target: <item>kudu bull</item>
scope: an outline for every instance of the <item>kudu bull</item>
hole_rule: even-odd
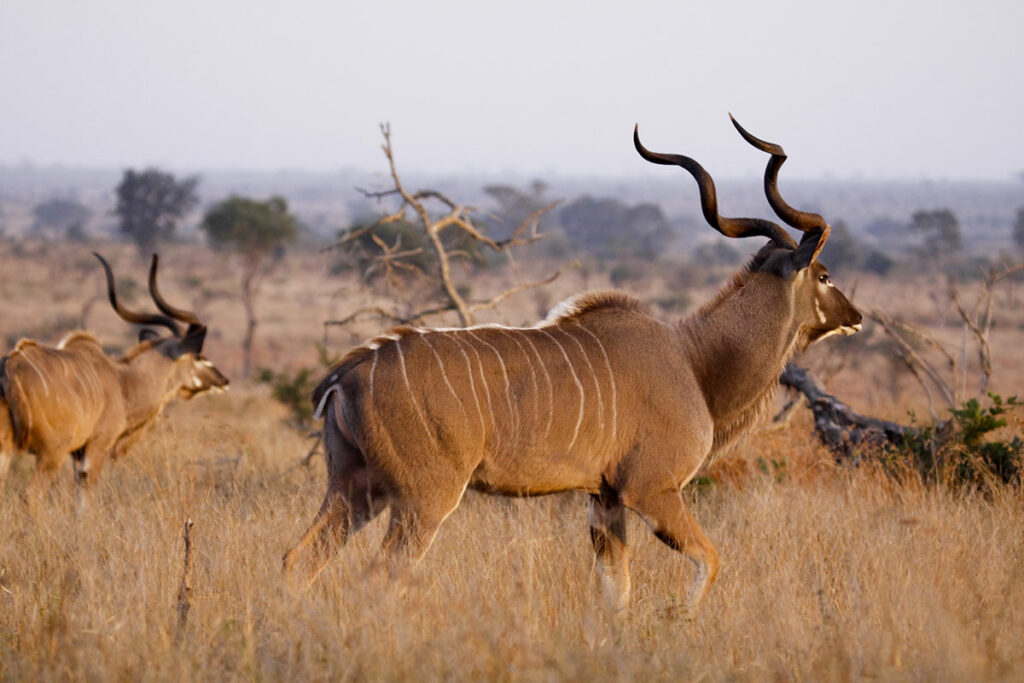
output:
[[[821,216],[792,209],[779,195],[775,177],[786,156],[781,148],[754,138],[736,124],[744,139],[772,155],[765,174],[765,192],[777,215],[805,234],[798,245],[780,226],[768,220],[719,217],[713,180],[697,162],[685,156],[654,153],[644,148],[634,130],[635,149],[649,162],[681,166],[696,178],[706,222],[728,237],[764,236],[770,240],[710,302],[684,321],[669,325],[652,317],[638,300],[619,292],[586,293],[557,306],[544,321],[528,329],[485,324],[464,329],[424,329],[402,326],[349,352],[331,370],[312,395],[317,415],[323,417],[328,476],[327,494],[307,533],[283,558],[286,574],[302,559],[312,579],[338,547],[389,505],[392,513],[381,548],[392,576],[423,556],[443,520],[456,508],[467,487],[501,495],[522,496],[583,489],[590,494],[589,525],[599,571],[611,603],[625,608],[630,593],[625,509],[638,513],[659,539],[697,565],[686,608],[691,614],[717,575],[718,554],[686,506],[680,491],[708,458],[735,440],[772,401],[784,363],[812,342],[834,333],[851,334],[860,328],[861,315],[830,281],[826,268],[816,261],[830,229]]]
[[[107,262],[99,254],[95,254],[104,268],[110,304],[122,319],[135,324],[168,327],[172,336],[163,336],[146,327],[139,334],[140,341],[120,358],[108,357],[97,339],[84,331],[71,332],[55,348],[24,339],[0,362],[0,482],[14,451],[30,452],[36,456],[36,474],[32,484],[35,489],[46,483],[69,453],[72,458],[76,482],[87,483],[95,480],[108,457],[122,456],[154,422],[165,405],[177,395],[187,399],[211,389],[223,389],[229,382],[201,352],[207,329],[193,313],[173,307],[164,300],[157,287],[158,257],[154,254],[149,274],[149,292],[162,315],[128,311],[117,299],[114,276]],[[179,326],[182,322],[188,324],[184,333]]]

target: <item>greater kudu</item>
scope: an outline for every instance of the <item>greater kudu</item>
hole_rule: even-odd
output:
[[[630,595],[625,510],[637,512],[662,542],[686,555],[697,566],[686,608],[691,613],[717,576],[718,554],[685,505],[681,490],[706,460],[744,432],[772,401],[785,361],[814,341],[834,333],[850,334],[860,328],[861,315],[829,279],[826,268],[816,260],[830,228],[820,216],[791,209],[777,193],[776,176],[785,154],[739,129],[747,140],[773,155],[764,178],[768,200],[782,219],[805,234],[799,245],[771,220],[719,217],[713,180],[695,160],[646,150],[634,130],[635,149],[649,162],[682,166],[697,179],[704,216],[712,227],[730,237],[764,236],[770,240],[714,298],[685,320],[668,324],[652,317],[640,301],[621,292],[588,293],[558,305],[542,323],[526,328],[484,325],[462,329],[397,328],[349,352],[329,372],[312,395],[317,416],[323,416],[328,475],[327,495],[306,534],[283,558],[286,573],[311,549],[305,561],[312,579],[337,548],[390,504],[391,514],[382,549],[393,576],[425,553],[442,521],[455,509],[467,487],[501,495],[523,496],[575,489],[589,491],[591,537],[607,593],[614,606],[624,608]]]
[[[124,454],[154,422],[164,406],[177,395],[187,399],[211,389],[224,389],[229,381],[201,352],[207,329],[193,313],[173,307],[164,300],[157,287],[158,257],[154,254],[149,274],[150,295],[162,314],[139,313],[128,310],[117,299],[113,274],[105,259],[96,254],[104,269],[110,303],[121,318],[134,324],[163,326],[171,330],[171,336],[162,336],[146,327],[139,334],[140,342],[118,358],[107,356],[97,338],[83,331],[70,332],[55,348],[24,338],[0,363],[0,478],[2,480],[13,451],[28,451],[36,456],[35,488],[47,482],[66,456],[71,454],[76,481],[83,484],[96,479],[108,456],[117,457]],[[178,322],[188,323],[183,333]]]

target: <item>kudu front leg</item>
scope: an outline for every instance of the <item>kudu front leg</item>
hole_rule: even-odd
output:
[[[617,493],[603,486],[601,493],[591,495],[589,506],[589,520],[591,540],[594,548],[597,571],[608,603],[613,611],[622,611],[628,607],[631,587],[629,568],[629,552],[627,543],[625,514],[626,508],[619,502]]]
[[[685,504],[681,490],[673,485],[668,488],[653,491],[629,502],[629,506],[641,515],[652,529],[657,538],[673,549],[685,555],[695,565],[695,575],[687,597],[684,618],[693,618],[697,607],[717,577],[719,561],[717,552]]]

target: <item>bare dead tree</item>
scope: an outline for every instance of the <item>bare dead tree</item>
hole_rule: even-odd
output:
[[[355,228],[344,233],[330,249],[342,248],[369,234],[380,251],[371,264],[362,274],[364,280],[378,273],[383,274],[389,296],[395,283],[398,270],[421,275],[423,270],[406,260],[423,252],[421,248],[402,250],[400,240],[390,246],[373,233],[380,226],[405,220],[409,214],[426,235],[428,246],[436,260],[442,301],[437,305],[406,312],[375,306],[360,308],[341,319],[325,321],[325,327],[345,325],[360,317],[374,317],[404,324],[414,324],[432,316],[455,311],[462,326],[473,325],[475,314],[493,308],[517,293],[551,283],[565,270],[564,266],[547,278],[511,287],[485,300],[469,301],[461,294],[453,276],[452,261],[469,256],[466,252],[445,244],[443,234],[448,230],[458,230],[473,243],[504,255],[514,264],[512,249],[534,243],[543,237],[538,228],[540,219],[559,203],[549,203],[531,214],[505,239],[495,240],[473,221],[475,208],[457,203],[439,191],[427,189],[411,191],[404,186],[397,169],[392,145],[390,124],[384,123],[380,127],[384,140],[382,148],[388,162],[392,188],[380,191],[360,190],[366,197],[379,200],[397,198],[400,202],[400,208],[369,225]]]
[[[988,272],[971,306],[966,306],[960,292],[954,284],[950,283],[947,291],[948,299],[964,325],[959,348],[944,344],[925,331],[911,324],[892,319],[886,312],[880,309],[871,312],[870,316],[879,323],[898,346],[901,359],[923,388],[929,404],[929,409],[934,420],[939,422],[935,401],[936,394],[948,409],[954,409],[969,397],[981,398],[985,396],[992,374],[991,346],[989,340],[993,322],[992,308],[995,287],[999,282],[1024,269],[1024,262],[992,269]],[[978,365],[977,392],[968,391],[971,370],[969,347],[973,342]]]

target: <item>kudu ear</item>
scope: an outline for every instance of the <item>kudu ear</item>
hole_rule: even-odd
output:
[[[816,260],[818,255],[823,247],[828,234],[828,230],[823,231],[812,231],[805,233],[799,244],[793,253],[792,258],[793,268],[798,271],[808,267]]]
[[[191,353],[195,355],[199,355],[202,349],[204,343],[207,330],[206,326],[191,324],[187,330],[179,345],[180,355]]]

